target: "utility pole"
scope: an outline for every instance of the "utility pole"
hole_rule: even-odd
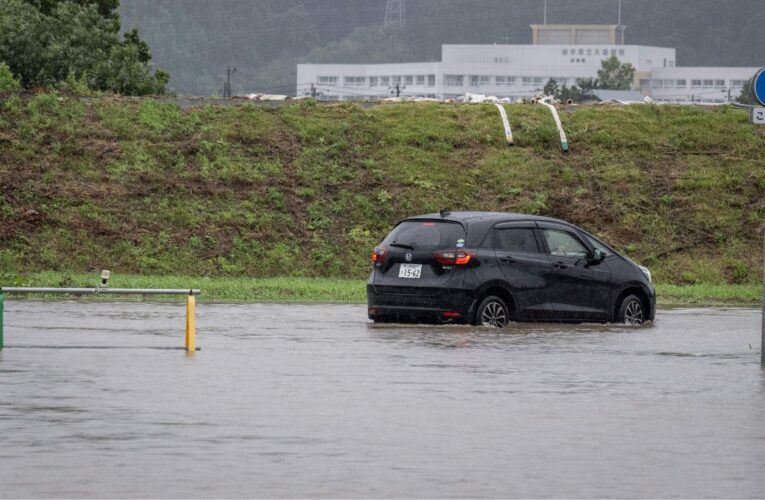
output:
[[[544,7],[543,20],[543,24],[546,25],[547,23],[547,0],[544,0]]]
[[[234,66],[233,70],[231,67],[227,67],[226,72],[226,81],[224,84],[223,98],[232,98],[231,85],[231,75],[237,71],[237,70]]]
[[[387,0],[384,24],[385,27],[396,25],[403,26],[405,23],[405,0]]]
[[[618,0],[618,19],[617,26],[621,26],[621,8],[622,4],[621,0]]]

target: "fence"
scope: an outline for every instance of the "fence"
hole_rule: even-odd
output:
[[[81,295],[186,295],[186,308],[185,351],[196,352],[196,305],[195,296],[202,292],[198,289],[135,289],[113,288],[43,288],[21,287],[0,287],[0,352],[4,347],[4,327],[3,323],[4,309],[4,294],[58,294]]]

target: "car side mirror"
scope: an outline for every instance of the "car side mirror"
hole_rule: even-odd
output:
[[[592,255],[590,261],[592,263],[598,263],[602,262],[605,258],[605,254],[601,249],[597,248],[595,248],[592,253]]]

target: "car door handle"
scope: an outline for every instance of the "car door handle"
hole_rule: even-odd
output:
[[[552,265],[556,268],[559,269],[564,269],[570,267],[562,262],[558,262]]]
[[[517,261],[511,257],[501,257],[500,260],[501,262],[510,263],[514,263]]]

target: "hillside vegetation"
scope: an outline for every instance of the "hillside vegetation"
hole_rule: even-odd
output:
[[[738,109],[661,106],[601,107],[569,107],[560,113],[572,148],[568,155],[561,154],[553,121],[546,107],[528,105],[507,105],[517,145],[508,149],[494,105],[388,104],[367,108],[352,104],[289,103],[275,108],[254,106],[206,107],[181,112],[175,105],[151,100],[116,98],[82,100],[51,93],[3,96],[0,106],[0,269],[5,281],[28,272],[50,270],[76,273],[105,268],[121,274],[215,276],[290,276],[363,278],[369,270],[369,252],[400,217],[444,208],[527,212],[567,219],[601,236],[630,257],[651,267],[659,283],[757,283],[761,278],[763,213],[765,206],[764,129],[749,125],[746,112]]]

